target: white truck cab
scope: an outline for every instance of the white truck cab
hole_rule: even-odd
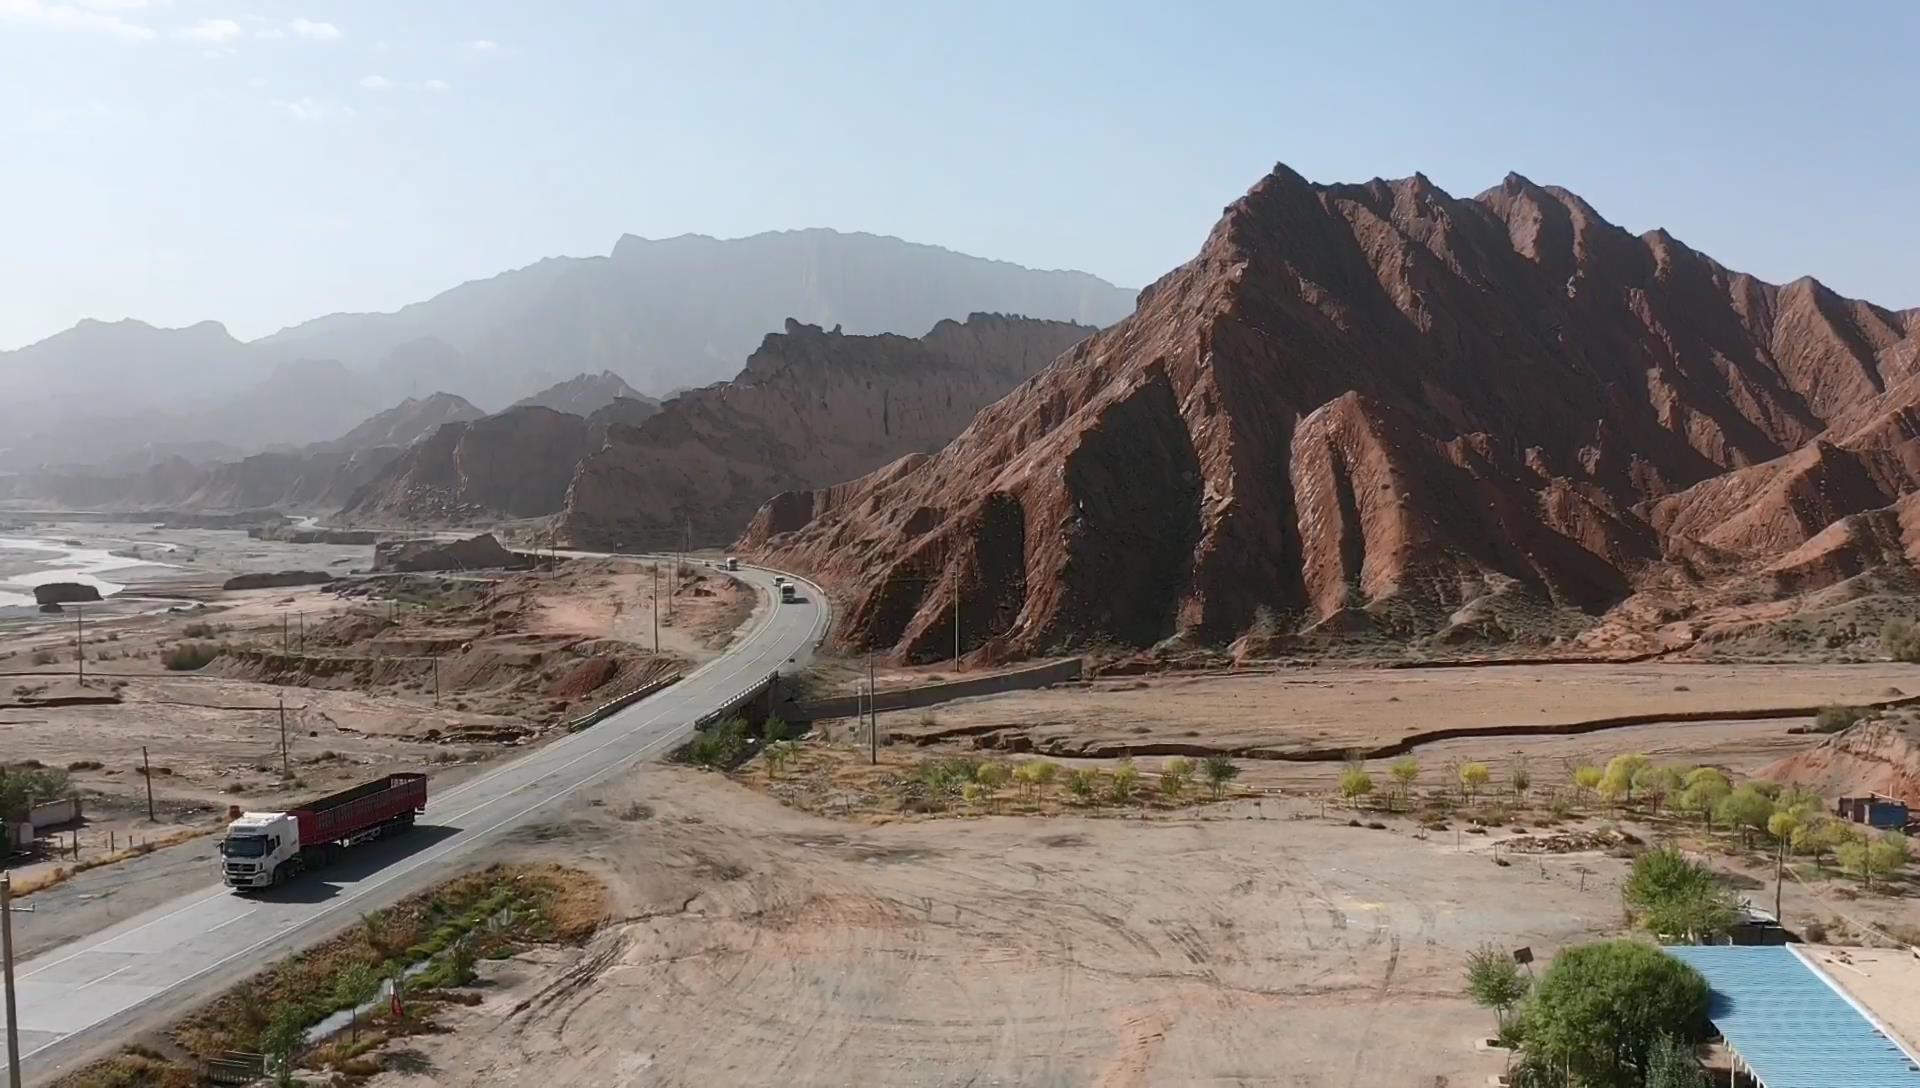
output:
[[[730,572],[737,572],[739,569],[739,561],[736,557],[728,556],[724,561],[724,569]]]
[[[289,813],[266,812],[244,812],[230,823],[226,835],[219,844],[219,851],[223,857],[223,877],[228,885],[236,888],[269,887],[278,883],[294,870],[291,864],[300,851],[300,833],[294,817]]]

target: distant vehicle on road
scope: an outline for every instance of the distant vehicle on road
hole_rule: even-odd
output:
[[[779,586],[781,603],[794,603],[798,601],[796,586],[792,582],[782,581]]]
[[[725,569],[730,572],[737,572],[739,569],[739,560],[735,557],[730,556],[725,559],[724,564]]]
[[[306,869],[319,867],[343,848],[409,829],[427,804],[426,775],[418,773],[398,773],[320,798],[285,812],[233,812],[229,829],[217,848],[224,859],[222,873],[226,885],[241,891],[275,886]]]

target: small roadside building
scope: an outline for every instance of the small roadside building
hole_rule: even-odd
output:
[[[1838,798],[1836,806],[1836,815],[1845,820],[1884,830],[1901,830],[1908,826],[1912,819],[1910,807],[1902,800],[1887,795],[1875,793],[1864,796]]]
[[[1709,1015],[1740,1071],[1763,1088],[1920,1088],[1920,1058],[1794,946],[1671,946],[1664,951],[1699,970],[1711,989]]]

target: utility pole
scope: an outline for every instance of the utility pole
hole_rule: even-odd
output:
[[[283,769],[283,780],[291,779],[284,697],[279,698],[278,710],[279,714],[280,741]]]
[[[155,815],[152,784],[152,771],[147,746],[142,745],[143,774],[146,784],[146,795],[149,823],[157,822]]]
[[[877,765],[877,690],[875,685],[871,650],[867,655],[869,728],[870,744],[870,765]]]
[[[653,565],[653,647],[656,654],[660,653],[659,621],[660,617],[659,568],[658,560]]]
[[[305,646],[304,641],[304,610],[298,614],[299,621],[298,628],[298,644],[303,655]]]
[[[6,1039],[10,1088],[22,1088],[16,1006],[13,947],[11,926],[11,875],[0,871],[0,961],[4,966],[4,986]]]
[[[438,657],[436,654],[432,659],[432,664],[434,695],[434,704],[436,708],[440,705],[440,676],[438,664]]]
[[[1782,913],[1782,885],[1784,873],[1784,859],[1788,843],[1787,838],[1783,837],[1777,854],[1775,908],[1775,922],[1784,928],[1784,919]]]
[[[282,614],[283,624],[283,657],[288,656],[290,652],[288,614],[284,609]]]
[[[84,646],[83,623],[84,606],[76,604],[76,661],[78,681],[81,686],[85,685],[84,670]]]
[[[961,647],[961,596],[960,589],[956,586],[954,606],[954,661],[957,668],[962,654]]]

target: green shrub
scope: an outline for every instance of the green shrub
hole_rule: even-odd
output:
[[[739,761],[746,748],[747,726],[745,721],[734,716],[697,733],[688,750],[688,761],[703,767],[722,769],[730,767]]]
[[[209,664],[224,652],[224,646],[207,642],[182,642],[171,647],[162,654],[162,666],[171,671],[195,671]]]
[[[1867,715],[1867,709],[1836,704],[1823,707],[1818,711],[1813,728],[1815,732],[1829,734],[1840,732],[1854,725]]]
[[[1920,662],[1920,625],[1909,620],[1891,619],[1882,627],[1881,638],[1883,647],[1893,660],[1912,663]]]

